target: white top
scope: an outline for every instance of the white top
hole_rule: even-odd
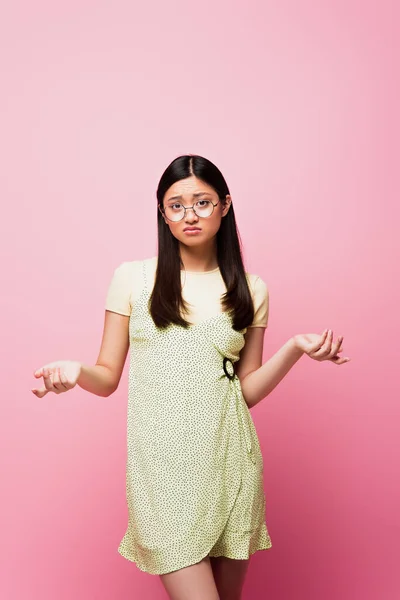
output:
[[[221,295],[226,292],[226,287],[218,267],[210,271],[199,272],[181,270],[182,296],[190,305],[190,313],[185,317],[190,323],[195,324],[222,312]],[[135,299],[139,297],[143,286],[141,260],[122,262],[114,271],[106,296],[105,309],[124,315],[130,316],[135,304]],[[267,327],[269,311],[269,297],[267,285],[258,275],[246,273],[250,291],[253,299],[255,315],[252,324],[248,327]],[[157,256],[145,259],[148,263],[148,272],[152,273],[154,281],[157,262]]]

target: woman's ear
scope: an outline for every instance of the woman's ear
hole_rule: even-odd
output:
[[[226,195],[225,201],[223,207],[222,213],[222,217],[226,216],[227,212],[228,213],[232,200],[230,195]]]

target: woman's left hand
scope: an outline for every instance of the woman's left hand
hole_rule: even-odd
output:
[[[351,360],[349,357],[340,357],[338,354],[343,351],[341,347],[344,336],[339,336],[336,342],[333,344],[333,331],[327,329],[320,335],[311,333],[307,334],[298,334],[292,337],[296,347],[301,350],[314,360],[320,361],[329,360],[339,365],[343,364]]]

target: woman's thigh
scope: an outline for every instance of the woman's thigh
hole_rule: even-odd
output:
[[[233,559],[223,556],[217,557],[210,557],[214,578],[219,594],[220,600],[240,600],[243,586],[250,561],[250,557],[247,559]]]
[[[160,576],[163,585],[170,599],[171,600],[220,600],[214,578],[209,556],[207,556],[199,562],[195,564]]]

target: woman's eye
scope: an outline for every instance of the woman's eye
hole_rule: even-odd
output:
[[[172,205],[169,206],[174,210],[179,210],[183,207],[182,206],[180,203],[176,203]]]
[[[201,200],[197,202],[196,205],[200,207],[204,207],[208,205],[209,203],[209,201],[207,200]]]

